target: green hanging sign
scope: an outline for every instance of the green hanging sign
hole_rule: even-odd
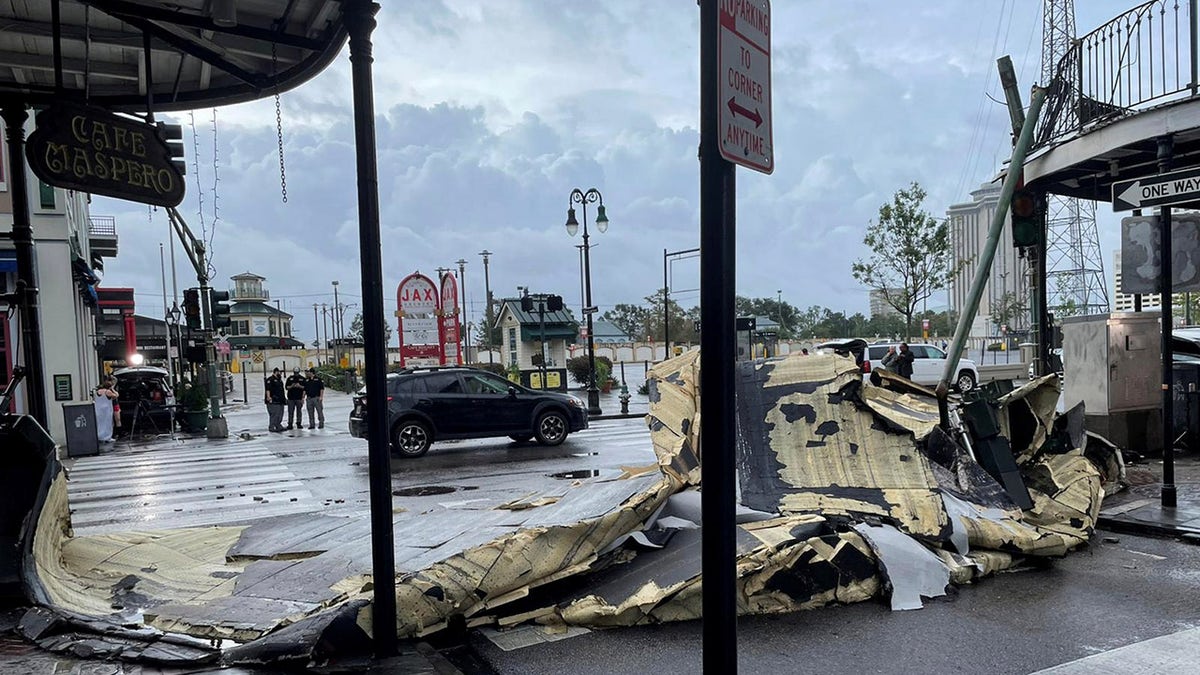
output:
[[[43,181],[53,186],[170,208],[182,202],[185,190],[182,174],[173,162],[170,148],[155,126],[99,108],[70,103],[58,103],[36,114],[36,129],[29,137],[26,148],[27,159],[34,173]]]

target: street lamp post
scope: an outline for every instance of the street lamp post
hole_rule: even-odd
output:
[[[462,300],[459,312],[459,317],[461,329],[460,339],[462,340],[463,348],[463,358],[465,362],[470,362],[469,351],[470,346],[469,335],[470,331],[469,316],[467,309],[465,278],[465,266],[468,262],[461,257],[456,263],[459,269],[459,276],[458,276]]]
[[[489,363],[494,363],[494,356],[492,352],[492,312],[489,273],[489,259],[491,252],[485,249],[478,254],[483,258],[485,281],[485,341],[488,351]]]
[[[598,203],[595,224],[600,233],[606,232],[609,222],[600,192],[592,187],[585,192],[576,187],[569,195],[569,205],[580,204],[583,210],[583,240],[585,295],[586,306],[583,311],[586,315],[587,331],[587,346],[589,369],[587,393],[588,397],[588,412],[592,417],[601,414],[596,377],[593,320],[595,308],[592,304],[590,269],[589,236],[587,218],[587,203]],[[565,226],[569,235],[573,236],[578,232],[579,226],[573,206],[569,206],[567,219]]]
[[[328,323],[329,311],[326,303],[321,303],[321,321],[322,337],[321,342],[322,354],[321,356],[323,365],[327,363],[329,356],[329,330]]]
[[[334,311],[331,317],[331,323],[333,324],[334,338],[334,360],[339,367],[341,363],[341,358],[338,349],[340,345],[340,328],[338,318],[338,309],[339,305],[338,294],[339,281],[335,280],[332,282],[334,298]]]

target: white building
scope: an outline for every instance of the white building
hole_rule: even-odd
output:
[[[579,335],[579,324],[568,309],[544,313],[544,327],[538,312],[524,312],[519,298],[506,298],[501,301],[501,305],[496,322],[501,329],[501,361],[507,366],[515,364],[522,369],[536,368],[542,349],[542,339],[545,338],[545,355],[547,367],[556,368],[564,367],[570,355],[568,345],[573,344]]]
[[[1000,182],[987,183],[971,193],[971,201],[950,206],[947,211],[951,248],[952,264],[961,266],[959,273],[951,282],[950,309],[960,313],[964,307],[978,266],[978,258],[986,243],[988,230],[997,207],[1001,188]],[[971,325],[969,337],[981,338],[999,335],[999,326],[994,325],[991,319],[992,311],[1007,293],[1024,300],[1025,310],[1008,321],[1009,332],[1029,329],[1028,299],[1029,295],[1028,263],[1012,245],[1011,220],[1006,217],[1002,234],[976,316]]]
[[[869,306],[871,318],[893,316],[900,316],[901,314],[895,307],[888,303],[885,297],[885,293],[883,289],[874,289],[869,292]],[[898,294],[895,290],[893,294]]]
[[[66,442],[62,403],[92,401],[91,394],[98,384],[101,370],[97,349],[96,306],[94,287],[102,269],[103,257],[114,257],[118,249],[115,225],[111,219],[90,219],[87,194],[53,187],[42,182],[26,167],[30,219],[34,235],[34,257],[38,294],[43,387],[47,413],[48,430],[57,443]],[[15,249],[10,237],[12,230],[12,199],[7,146],[0,145],[0,294],[14,291],[17,274]],[[22,347],[19,313],[0,299],[0,385],[9,382],[14,365],[25,365],[26,350]],[[16,413],[23,413],[29,410],[23,384],[14,403]],[[26,132],[35,128],[31,114]]]

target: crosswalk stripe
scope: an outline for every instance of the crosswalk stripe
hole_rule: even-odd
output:
[[[72,515],[72,524],[77,536],[132,529],[191,527],[310,511],[319,506],[313,495],[281,459],[262,445],[245,443],[191,448],[161,448],[155,452],[119,452],[102,456],[75,458],[68,474],[68,494]]]

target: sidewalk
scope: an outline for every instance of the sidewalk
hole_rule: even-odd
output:
[[[1178,537],[1200,543],[1200,452],[1176,452],[1175,463],[1175,482],[1177,493],[1177,507],[1165,509],[1162,505],[1162,459],[1153,459],[1126,467],[1131,485],[1129,489],[1104,501],[1098,522],[1099,528],[1138,534]]]

